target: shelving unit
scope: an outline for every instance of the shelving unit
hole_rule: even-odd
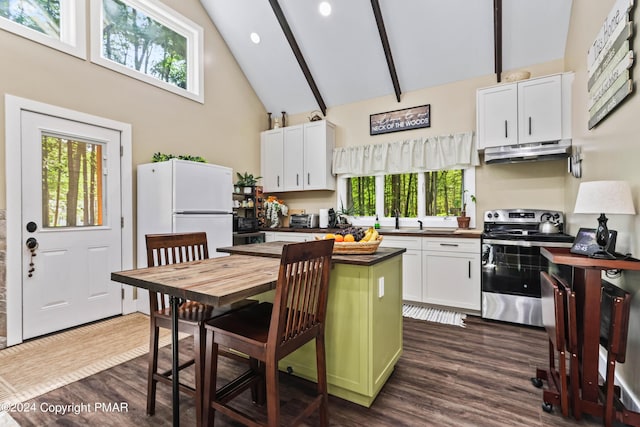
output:
[[[263,195],[262,186],[244,187],[235,186],[233,194],[233,209],[234,219],[233,244],[238,245],[254,243],[261,243],[265,241],[265,237],[264,233],[257,230],[264,224],[263,203]]]

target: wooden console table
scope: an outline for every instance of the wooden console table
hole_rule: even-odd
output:
[[[553,263],[574,267],[573,289],[576,295],[577,310],[578,354],[582,374],[581,387],[582,392],[578,407],[573,409],[578,418],[582,412],[600,417],[604,416],[604,407],[599,401],[598,369],[601,315],[600,308],[602,279],[601,270],[625,270],[640,271],[640,262],[632,260],[616,260],[596,259],[585,256],[572,254],[568,248],[552,248],[542,247],[541,254]],[[624,418],[633,414],[626,410],[620,415]]]

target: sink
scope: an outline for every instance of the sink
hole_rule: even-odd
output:
[[[417,234],[424,233],[424,230],[422,230],[415,228],[402,228],[398,229],[392,228],[383,228],[378,230],[379,232],[386,233],[406,233]]]

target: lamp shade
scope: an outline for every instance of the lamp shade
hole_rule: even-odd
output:
[[[636,213],[633,202],[630,186],[626,181],[592,181],[590,182],[582,182],[579,187],[574,209],[574,213],[579,213],[598,214],[602,213],[607,214],[628,214],[632,215]]]

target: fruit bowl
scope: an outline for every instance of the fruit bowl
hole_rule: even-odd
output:
[[[333,253],[338,254],[371,254],[376,252],[382,240],[382,236],[378,236],[376,240],[373,240],[365,242],[334,242]],[[315,236],[316,240],[321,240],[324,238],[321,236]]]
[[[375,241],[361,242],[334,242],[333,253],[338,254],[371,254],[376,252],[382,240],[382,236],[379,236]]]

